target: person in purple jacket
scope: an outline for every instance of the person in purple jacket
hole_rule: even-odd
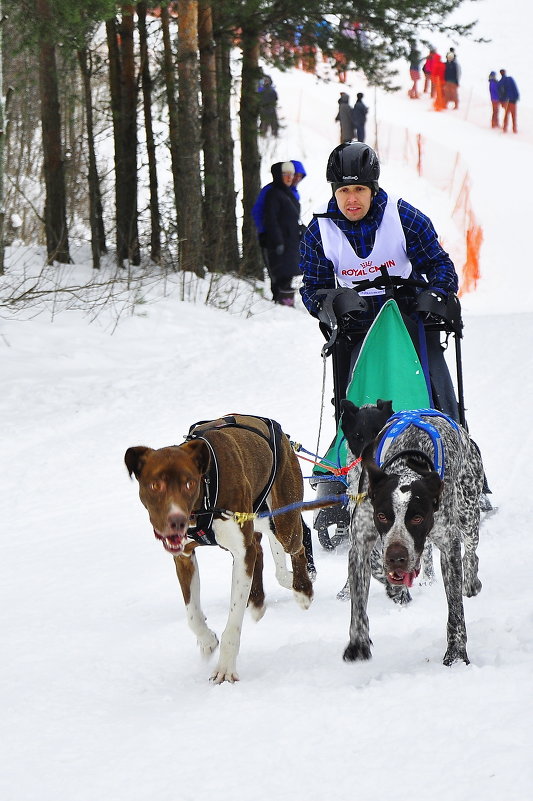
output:
[[[491,71],[488,78],[489,84],[489,90],[492,108],[491,128],[500,128],[499,117],[500,103],[498,82],[495,71]]]

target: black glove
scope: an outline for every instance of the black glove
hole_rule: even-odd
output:
[[[453,293],[446,294],[441,290],[428,288],[419,294],[417,300],[417,311],[428,320],[432,319],[438,322],[446,324],[446,330],[451,330],[460,334],[463,326],[461,316],[461,308],[459,300]]]
[[[439,320],[446,317],[447,295],[438,290],[429,288],[424,290],[418,295],[416,309],[428,319]]]
[[[277,245],[275,249],[275,254],[279,256],[280,256],[284,253],[285,249],[285,247],[283,243],[278,245]]]

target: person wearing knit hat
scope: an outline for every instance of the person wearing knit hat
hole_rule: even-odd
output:
[[[267,253],[267,265],[270,279],[273,301],[281,305],[294,306],[294,290],[292,286],[292,278],[298,274],[300,232],[299,227],[300,205],[291,187],[295,172],[292,161],[273,163],[271,170],[273,181],[264,198],[263,224],[264,224],[263,240]]]
[[[294,176],[295,170],[294,164],[290,161],[286,161],[281,163],[281,171],[282,175],[291,175],[291,184],[292,182],[292,176]]]
[[[269,273],[268,254],[266,239],[264,217],[265,198],[273,183],[271,182],[261,188],[260,192],[252,208],[252,215],[257,231],[258,239],[264,263],[267,270]],[[307,174],[303,164],[300,160],[291,159],[295,171],[294,171],[290,188],[294,196],[298,203],[300,202],[300,195],[298,189],[299,184]],[[299,226],[301,234],[305,230],[305,226],[301,222]]]

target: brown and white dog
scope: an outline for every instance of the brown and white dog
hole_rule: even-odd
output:
[[[271,510],[303,502],[303,479],[299,464],[288,438],[274,421],[253,416],[233,415],[191,427],[187,441],[180,445],[154,449],[143,446],[129,447],[124,456],[129,475],[138,479],[140,500],[146,508],[156,537],[173,557],[186,607],[189,626],[195,634],[203,656],[209,656],[219,644],[216,634],[208,628],[200,602],[200,584],[195,550],[208,532],[201,530],[199,540],[192,539],[194,520],[208,517],[213,543],[229,551],[234,556],[229,616],[221,639],[218,663],[210,678],[216,683],[238,680],[236,664],[245,609],[248,604],[254,619],[259,620],[265,612],[265,598],[262,579],[263,555],[260,541],[262,533],[268,535],[276,567],[276,577],[281,585],[292,590],[301,608],[308,609],[313,596],[302,539],[301,509],[297,508],[274,517],[273,532],[267,517],[246,520],[239,525],[226,511],[252,513],[267,507]],[[285,553],[290,554],[293,572],[286,570]],[[217,485],[213,496],[212,484]]]

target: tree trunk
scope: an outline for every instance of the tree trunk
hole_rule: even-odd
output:
[[[204,276],[202,214],[202,196],[200,166],[201,139],[200,134],[200,111],[198,99],[199,86],[198,47],[198,0],[178,0],[178,24],[179,28],[178,45],[178,116],[180,149],[178,161],[178,183],[187,190],[179,193],[177,206],[178,230],[180,245],[180,268]]]
[[[5,210],[4,187],[4,168],[5,146],[5,106],[3,88],[3,71],[2,67],[3,55],[3,43],[2,38],[3,30],[2,3],[0,0],[0,275],[4,275],[5,271],[4,263],[5,259],[4,233],[5,227]]]
[[[105,235],[99,177],[97,167],[95,149],[92,97],[90,56],[86,48],[78,50],[78,59],[83,81],[87,131],[88,157],[89,218],[90,220],[93,269],[100,269],[100,254],[107,252]]]
[[[205,259],[208,271],[222,271],[223,251],[221,194],[220,155],[218,125],[217,90],[217,77],[211,3],[206,0],[199,0],[198,35],[200,62],[200,73],[202,100],[202,135],[204,170],[204,201],[203,208]]]
[[[58,83],[54,45],[49,42],[46,35],[50,28],[51,11],[47,0],[36,0],[36,7],[39,23],[39,82],[43,153],[43,164],[46,190],[45,209],[45,223],[48,263],[55,261],[62,263],[71,263],[66,216],[66,200],[64,170],[61,136],[61,121],[58,94]]]
[[[226,33],[220,30],[217,25],[217,38],[216,59],[217,63],[218,113],[221,168],[221,196],[222,214],[220,226],[223,250],[223,260],[220,264],[220,268],[226,272],[237,273],[239,266],[239,253],[236,214],[236,200],[234,166],[234,145],[232,133],[231,101],[232,78],[230,65],[231,51],[231,43]],[[212,8],[215,13],[215,22],[217,21],[216,8]]]
[[[146,21],[147,2],[138,2],[137,10],[141,59],[141,72],[146,145],[148,160],[150,199],[150,212],[151,228],[150,251],[151,260],[155,263],[159,263],[161,255],[161,225],[158,196],[158,185],[156,161],[156,149],[153,131],[152,116],[152,82],[149,63]]]
[[[125,189],[123,143],[121,127],[121,67],[116,18],[106,22],[106,29],[109,58],[109,78],[114,144],[115,195],[116,234],[117,263],[122,266],[126,251],[125,243],[122,234],[125,228],[124,209],[124,203],[123,199]]]
[[[240,106],[241,140],[241,160],[243,183],[242,270],[244,274],[263,279],[264,273],[256,231],[252,216],[252,207],[260,191],[260,157],[258,145],[258,98],[257,87],[260,74],[258,61],[259,55],[259,44],[257,32],[249,29],[242,29],[241,44],[243,58]]]
[[[140,264],[140,255],[138,233],[137,180],[137,89],[135,71],[134,46],[134,25],[133,6],[125,3],[122,7],[122,18],[120,28],[121,47],[120,48],[122,69],[121,74],[122,104],[121,115],[124,163],[123,178],[125,182],[124,201],[124,220],[125,226],[121,237],[124,249],[121,258],[126,258],[134,265]]]
[[[169,120],[169,146],[170,150],[175,204],[177,214],[179,191],[178,163],[179,159],[178,108],[176,98],[176,86],[174,68],[174,61],[170,35],[169,16],[168,6],[162,6],[161,11],[161,20],[163,39],[164,56],[163,62],[164,79],[166,90]]]

